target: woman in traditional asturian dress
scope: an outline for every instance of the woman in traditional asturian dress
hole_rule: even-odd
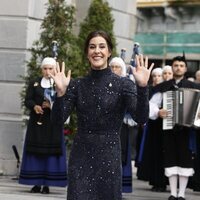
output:
[[[27,89],[25,99],[25,105],[30,111],[30,117],[28,122],[24,146],[21,169],[20,171],[19,182],[21,184],[30,185],[34,185],[31,189],[31,193],[38,193],[49,194],[49,186],[53,186],[64,187],[67,185],[67,177],[66,154],[66,150],[64,142],[63,128],[52,123],[50,119],[52,106],[55,96],[54,83],[53,79],[49,77],[49,73],[54,71],[55,66],[56,68],[56,63],[55,58],[47,57],[43,59],[41,65],[42,77],[36,78],[35,80],[31,81]]]

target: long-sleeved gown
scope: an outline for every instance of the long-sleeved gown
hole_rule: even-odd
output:
[[[70,200],[122,200],[121,189],[121,160],[120,137],[120,129],[125,112],[129,112],[136,121],[140,123],[146,122],[148,115],[148,90],[146,87],[142,88],[136,86],[132,81],[127,78],[122,78],[112,73],[110,69],[107,68],[102,70],[91,70],[91,73],[85,77],[71,81],[66,93],[64,97],[57,97],[54,103],[52,114],[52,120],[56,123],[62,125],[62,124],[70,114],[73,108],[76,109],[78,120],[78,128],[70,154],[68,170],[68,182],[69,180],[67,199]]]

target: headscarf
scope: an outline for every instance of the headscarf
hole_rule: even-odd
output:
[[[42,62],[41,64],[41,68],[42,68],[46,65],[53,65],[51,66],[56,67],[56,60],[54,58],[50,57],[45,57]]]
[[[161,69],[163,68],[156,68],[152,70],[151,74],[152,76],[156,74],[161,75],[162,75],[163,70]]]
[[[171,70],[172,72],[172,67],[169,65],[167,65],[162,68],[163,72],[167,70]]]
[[[123,62],[122,58],[118,57],[114,57],[114,59],[113,57],[109,64],[109,66],[110,66],[115,63],[116,63],[121,67],[122,71],[122,75],[121,76],[125,77],[126,75],[126,65],[124,61]]]

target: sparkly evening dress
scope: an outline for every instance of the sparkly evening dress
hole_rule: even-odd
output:
[[[68,189],[67,200],[122,200],[121,189],[122,185],[121,166],[120,130],[125,112],[128,111],[137,122],[144,123],[148,117],[148,91],[146,87],[142,88],[136,87],[134,83],[127,78],[123,78],[116,75],[108,68],[101,70],[91,70],[91,73],[85,77],[71,81],[66,93],[65,97],[57,97],[54,103],[52,114],[52,120],[56,123],[61,125],[66,119],[74,108],[76,109],[78,120],[78,128],[70,154],[68,170]]]

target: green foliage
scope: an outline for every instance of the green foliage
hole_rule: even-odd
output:
[[[93,0],[88,11],[88,14],[82,23],[80,24],[79,41],[78,45],[80,46],[80,49],[84,49],[84,43],[86,39],[88,34],[92,31],[98,30],[102,30],[108,33],[112,39],[113,45],[114,47],[112,55],[116,55],[116,51],[115,46],[116,48],[116,42],[113,31],[113,27],[114,21],[113,17],[111,13],[111,9],[109,6],[108,2],[104,2],[103,0]],[[88,64],[84,55],[82,55],[82,65],[85,69],[85,72],[88,68]]]
[[[31,80],[35,79],[36,77],[41,76],[41,72],[40,65],[43,58],[47,56],[53,56],[52,51],[52,42],[56,40],[58,44],[58,52],[57,61],[60,62],[64,61],[66,65],[67,70],[72,68],[72,77],[78,77],[81,70],[80,65],[81,61],[80,54],[81,53],[77,45],[77,39],[72,33],[73,26],[75,22],[74,18],[75,8],[72,6],[68,6],[65,2],[65,0],[50,0],[46,5],[47,9],[46,15],[41,25],[41,31],[39,39],[33,43],[33,46],[29,50],[31,54],[31,58],[27,63],[26,75],[21,78],[25,81],[25,84],[23,90],[21,93],[21,97],[22,107],[24,109],[24,113],[27,114],[27,110],[24,105],[25,92]],[[73,133],[75,128],[76,130],[75,123],[76,118],[73,113],[71,117],[72,125],[70,123],[67,128],[71,129]]]
[[[58,49],[58,61],[63,61],[65,62],[67,67],[74,70],[71,71],[73,72],[76,77],[78,74],[77,67],[79,67],[80,61],[79,56],[80,58],[80,51],[77,46],[77,40],[73,34],[72,33],[73,26],[75,22],[74,17],[75,12],[75,8],[72,6],[68,6],[66,5],[64,0],[49,0],[49,5],[47,10],[47,14],[42,23],[41,28],[43,29],[40,40],[42,42],[41,45],[41,50],[47,54],[45,55],[51,55],[51,43],[54,39],[55,40],[57,41],[59,46]]]
[[[46,4],[47,8],[46,16],[43,21],[41,25],[41,32],[39,40],[38,40],[33,43],[33,48],[29,49],[31,53],[31,59],[27,63],[27,74],[23,77],[22,77],[25,81],[25,90],[31,79],[36,77],[40,75],[40,64],[43,58],[47,56],[52,56],[52,43],[55,39],[58,43],[58,52],[57,61],[60,62],[64,61],[68,69],[72,69],[73,77],[79,76],[80,58],[80,51],[77,45],[77,39],[72,33],[72,29],[75,22],[74,18],[75,8],[72,6],[67,6],[64,0],[48,0],[50,1]],[[24,96],[22,96],[23,101]]]

